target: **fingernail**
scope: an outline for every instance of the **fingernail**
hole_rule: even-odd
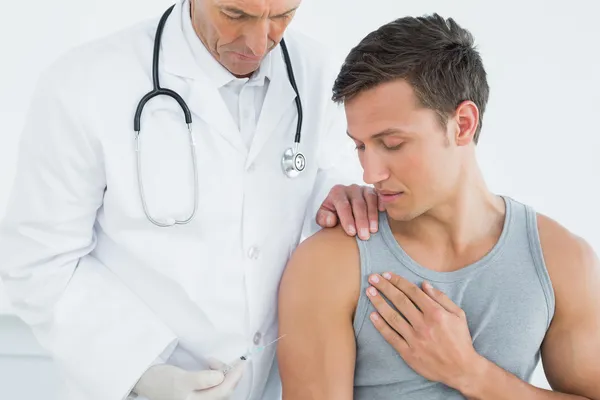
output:
[[[371,287],[368,290],[368,294],[371,296],[376,296],[377,294],[377,292],[375,288]]]
[[[348,227],[348,231],[350,235],[355,235],[356,233],[356,228],[352,225],[351,225]]]
[[[389,280],[390,278],[391,280],[391,274],[387,272],[383,273],[382,275],[384,278]]]
[[[326,224],[330,226],[331,225],[333,225],[333,217],[332,215],[328,215],[326,218]]]
[[[376,321],[378,321],[379,318],[377,314],[376,313],[372,313],[370,316],[371,320]]]
[[[378,283],[379,281],[379,279],[377,275],[373,275],[370,277],[370,281],[374,283]]]
[[[377,222],[373,221],[370,223],[370,227],[371,233],[373,233],[377,232],[378,226]]]
[[[424,288],[428,290],[432,290],[433,288],[431,284],[425,281],[423,284],[423,286],[426,287]]]
[[[370,235],[370,234],[368,230],[369,229],[363,228],[360,231],[360,237],[363,239],[368,239]]]

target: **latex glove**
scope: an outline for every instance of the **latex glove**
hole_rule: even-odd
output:
[[[225,377],[221,370],[225,365],[217,360],[212,360],[208,363],[212,370],[196,371],[187,371],[171,365],[161,364],[150,367],[142,376],[135,386],[134,391],[137,395],[145,397],[151,400],[225,400],[230,397],[242,376],[246,363],[240,361]]]
[[[227,373],[222,383],[212,388],[196,391],[189,396],[186,400],[228,400],[233,393],[242,376],[246,366],[246,361],[238,360],[231,364],[232,369]],[[215,370],[223,370],[226,366],[218,360],[209,360],[209,366]]]

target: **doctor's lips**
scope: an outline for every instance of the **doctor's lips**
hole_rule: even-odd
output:
[[[238,58],[243,61],[252,62],[259,62],[262,60],[263,56],[259,56],[251,55],[235,52],[232,53]]]
[[[398,199],[404,192],[400,191],[401,192],[397,192],[385,190],[376,190],[377,193],[379,197],[383,203],[389,203],[394,201]]]

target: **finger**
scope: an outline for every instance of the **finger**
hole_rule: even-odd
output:
[[[445,309],[449,312],[454,314],[458,316],[464,316],[464,311],[449,298],[446,294],[439,290],[435,288],[428,282],[424,281],[423,284],[423,288],[425,293],[438,303]]]
[[[409,345],[405,338],[404,338],[388,325],[384,319],[377,313],[373,311],[370,316],[371,321],[376,328],[388,343],[404,358],[404,354],[409,350]]]
[[[225,378],[224,374],[220,371],[206,371],[188,372],[185,378],[186,383],[186,387],[188,387],[192,390],[202,390],[212,388],[219,385],[223,382]]]
[[[366,201],[367,207],[367,213],[368,215],[370,232],[374,233],[378,231],[378,222],[379,218],[378,205],[378,197],[372,188],[365,186],[363,190],[363,194]]]
[[[186,400],[207,400],[222,399],[229,398],[232,394],[244,373],[246,362],[244,361],[238,360],[231,364],[234,366],[230,373],[226,377],[222,383],[218,386],[203,390],[199,390],[194,392],[187,397]]]
[[[337,216],[335,212],[335,208],[333,206],[332,197],[335,196],[338,189],[335,187],[331,189],[331,190],[327,197],[323,202],[317,212],[316,218],[316,222],[322,227],[334,227],[337,223]],[[331,218],[333,215],[333,221]]]
[[[409,297],[399,288],[398,288],[386,279],[379,275],[374,274],[369,277],[369,281],[380,293],[380,295],[388,299],[402,314],[414,329],[418,329],[423,325],[424,321],[423,313],[417,307]]]
[[[335,212],[331,211],[323,206],[317,212],[316,220],[317,224],[323,228],[330,228],[335,227],[338,221]]]
[[[248,362],[243,360],[238,359],[231,364],[233,368],[227,376],[224,383],[227,386],[234,388],[241,378],[246,368]]]
[[[424,313],[429,313],[440,306],[425,293],[421,288],[398,275],[387,272],[382,275],[390,284],[399,289]],[[386,290],[391,290],[387,285],[383,284],[380,290],[387,296]]]
[[[385,206],[383,202],[379,196],[377,196],[378,202],[378,207],[379,211],[383,212],[384,210],[385,212]]]
[[[359,237],[363,240],[368,240],[370,236],[370,222],[368,214],[368,207],[364,195],[364,191],[362,187],[357,185],[353,185],[348,188],[347,193],[349,197],[352,208],[352,213]]]
[[[207,361],[208,365],[211,370],[223,370],[227,365],[219,360],[214,358],[209,358]]]
[[[346,187],[342,185],[336,185],[331,190],[321,206],[321,208],[333,212],[344,230],[348,235],[353,236],[356,234],[356,228],[354,224],[354,219],[352,215],[352,208],[346,192]]]
[[[390,306],[374,287],[369,287],[367,290],[367,295],[380,316],[399,334],[409,341],[413,335],[413,329],[407,320],[399,313]],[[401,309],[400,313],[404,313]],[[409,317],[405,317],[410,320]]]
[[[241,379],[246,368],[247,362],[238,359],[230,365],[234,367],[227,375],[224,381],[219,387],[219,391],[224,395],[231,395],[237,385]]]

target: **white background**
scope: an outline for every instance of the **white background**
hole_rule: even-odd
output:
[[[595,155],[600,149],[600,49],[600,26],[597,22],[599,7],[596,1],[528,1],[406,0],[304,0],[293,24],[295,28],[332,45],[341,57],[368,32],[397,17],[435,12],[447,17],[451,16],[474,34],[488,71],[491,93],[479,147],[479,160],[491,189],[530,204],[585,238],[600,253],[600,158]],[[1,0],[0,27],[0,170],[0,217],[4,212],[16,162],[15,153],[29,100],[39,73],[61,53],[73,46],[104,35],[142,19],[159,15],[171,2],[167,0],[38,0],[15,1]],[[0,386],[0,398],[33,399],[33,395],[1,393],[7,386]],[[4,357],[4,369],[0,358],[0,382],[7,378],[6,371],[15,373]],[[0,338],[10,337],[9,324],[0,320]],[[0,287],[0,312],[9,312]],[[546,384],[539,370],[532,383],[542,386]],[[3,342],[14,353],[19,344]],[[50,400],[51,395],[46,393],[42,397]]]

